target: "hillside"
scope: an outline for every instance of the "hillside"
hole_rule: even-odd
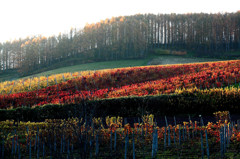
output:
[[[125,151],[129,141],[140,151],[152,152],[152,146],[160,141],[157,146],[161,147],[158,154],[165,157],[169,155],[174,158],[180,155],[184,158],[195,156],[203,149],[203,136],[211,148],[209,152],[215,157],[220,158],[219,146],[224,147],[223,140],[232,144],[226,150],[236,153],[239,143],[239,137],[238,124],[234,124],[232,115],[239,114],[240,90],[238,83],[240,82],[240,60],[231,60],[227,61],[206,62],[187,64],[160,65],[140,66],[69,73],[54,74],[47,76],[41,76],[10,81],[0,83],[0,129],[8,134],[0,132],[1,144],[5,146],[0,151],[12,156],[16,155],[13,148],[21,142],[21,148],[15,149],[19,157],[22,154],[37,157],[40,150],[47,157],[54,151],[63,156],[69,155],[78,156],[82,149],[78,142],[81,137],[80,144],[89,144],[87,149],[90,154],[96,150],[91,147],[93,143],[103,149],[109,149],[109,140],[111,147],[113,141],[122,148],[125,144]],[[204,118],[214,113],[217,121],[215,125],[212,118]],[[142,150],[139,138],[144,142],[146,149]],[[72,66],[70,70],[79,70],[77,66]],[[87,142],[83,142],[82,135],[86,135]],[[189,154],[190,144],[195,148]],[[47,73],[55,73],[61,70],[55,70]],[[188,153],[178,153],[179,149]],[[111,149],[106,154],[114,154]],[[135,153],[142,159],[141,153]],[[225,157],[234,155],[225,153]],[[92,69],[99,65],[94,63]],[[119,65],[128,64],[122,61]],[[38,148],[41,142],[43,149]],[[165,122],[160,118],[165,117]],[[110,61],[109,66],[114,63]],[[236,86],[228,88],[232,85]]]
[[[182,0],[162,1],[158,0],[142,1],[136,1],[123,0],[119,1],[101,0],[84,1],[78,0],[61,1],[23,0],[0,1],[1,10],[0,39],[0,159],[128,159],[199,159],[240,159],[240,19],[239,0],[221,1],[216,2],[207,0],[197,1]]]
[[[47,76],[55,74],[57,74],[69,72],[73,73],[75,72],[95,70],[108,69],[119,68],[126,67],[143,66],[147,65],[149,58],[148,59],[144,59],[128,60],[111,61],[101,62],[96,62],[84,64],[71,66],[58,68],[58,69],[51,70],[25,77],[23,78],[34,77],[43,76]]]
[[[173,94],[178,89],[186,89],[195,87],[201,89],[219,88],[220,87],[238,83],[240,82],[239,72],[240,64],[240,60],[236,60],[232,61],[210,62],[189,64],[171,65],[144,66],[121,68],[100,70],[98,71],[87,71],[71,73],[57,74],[49,76],[39,76],[41,77],[23,79],[10,82],[1,83],[0,88],[1,96],[0,94],[1,106],[3,108],[18,107],[23,105],[33,107],[31,106],[53,103],[57,103],[68,104],[87,99],[92,100],[107,98],[112,98],[130,96],[160,95],[163,94]]]
[[[92,70],[110,69],[114,68],[131,67],[137,66],[156,65],[176,64],[193,63],[197,62],[218,61],[233,59],[228,57],[218,58],[220,59],[207,57],[205,58],[201,58],[193,56],[191,53],[182,55],[170,54],[170,50],[165,49],[163,50],[156,49],[153,53],[149,54],[146,58],[142,59],[122,60],[112,61],[94,62],[83,64],[78,64],[80,60],[75,60],[77,61],[76,63],[71,60],[62,61],[62,62],[49,68],[41,69],[35,71],[33,71],[37,73],[33,73],[30,75],[26,76],[22,76],[16,71],[18,70],[10,70],[0,74],[0,82],[9,81],[25,78],[29,78],[43,76],[47,76],[69,72],[73,73],[76,72]]]
[[[0,43],[0,61],[2,71],[13,69],[18,69],[21,75],[28,75],[35,72],[35,71],[51,67],[69,59],[79,63],[84,63],[104,61],[114,61],[130,59],[141,59],[146,58],[151,51],[157,48],[175,50],[186,50],[191,51],[197,56],[213,56],[218,57],[230,52],[240,50],[240,39],[239,35],[240,21],[240,12],[234,13],[208,14],[205,13],[183,14],[140,14],[129,16],[121,16],[103,20],[94,24],[88,24],[82,29],[71,28],[69,33],[54,35],[50,37],[37,36],[29,37],[22,39]]]
[[[42,71],[44,72],[34,74],[30,76],[26,76],[23,78],[33,77],[44,76],[48,76],[50,75],[63,73],[70,72],[72,73],[75,72],[95,70],[108,69],[139,66],[156,65],[178,64],[193,63],[201,62],[216,61],[224,61],[230,59],[228,58],[223,58],[225,59],[217,58],[211,58],[207,57],[207,58],[202,57],[202,58],[197,57],[193,57],[189,55],[185,55],[165,54],[161,54],[166,50],[162,51],[163,50],[159,51],[157,52],[159,53],[153,53],[149,55],[146,58],[142,59],[125,60],[111,61],[98,62],[94,62],[83,64],[64,67],[62,66],[67,65],[65,62],[61,63],[62,67],[60,66],[56,69],[52,69],[48,71]]]

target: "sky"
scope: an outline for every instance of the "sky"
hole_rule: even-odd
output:
[[[71,27],[75,28],[83,28],[86,23],[93,23],[109,18],[117,16],[132,15],[140,13],[151,13],[155,14],[162,13],[198,13],[202,12],[207,13],[214,13],[235,12],[239,10],[240,0],[167,0],[0,0],[0,42],[11,41],[15,39],[24,38],[28,36],[40,35],[45,36],[58,35],[60,32],[65,33],[69,31]]]

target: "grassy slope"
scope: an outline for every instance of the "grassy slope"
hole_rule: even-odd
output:
[[[56,69],[51,70],[29,76],[23,77],[24,78],[40,76],[44,76],[61,73],[70,72],[76,72],[90,70],[94,70],[107,69],[116,68],[127,67],[132,66],[130,67],[137,66],[153,65],[160,64],[171,64],[188,63],[201,62],[210,61],[214,61],[223,60],[222,58],[218,59],[210,58],[197,58],[193,56],[191,52],[190,52],[186,55],[177,56],[171,55],[169,55],[170,51],[171,50],[155,49],[153,53],[148,55],[148,57],[144,59],[127,60],[113,61],[99,62],[83,64],[71,66],[63,67]],[[2,74],[0,74],[0,81],[13,80],[20,78],[17,72],[18,71],[11,71],[13,72]],[[240,53],[238,52],[234,52],[230,53],[227,54],[230,54],[239,55]],[[63,60],[62,66],[65,66],[65,62]],[[228,58],[224,59],[227,60]]]
[[[125,60],[113,61],[98,62],[92,63],[83,64],[71,66],[63,67],[56,69],[51,70],[28,76],[22,77],[19,76],[17,71],[13,71],[6,73],[4,73],[0,74],[0,82],[6,81],[9,80],[15,80],[19,78],[25,78],[52,75],[52,74],[56,74],[68,72],[77,72],[91,70],[109,69],[114,68],[129,67],[140,66],[144,66],[148,64],[150,60],[154,58],[155,56],[150,55],[150,56],[144,59]]]
[[[126,60],[114,61],[100,62],[84,64],[71,66],[67,67],[63,67],[61,68],[48,71],[40,73],[33,75],[32,76],[45,76],[49,75],[62,73],[69,72],[76,72],[90,70],[110,69],[113,68],[129,67],[138,66],[143,66],[148,64],[149,58],[145,59],[133,60]],[[31,76],[26,76],[28,77],[24,77],[24,78],[31,77]]]

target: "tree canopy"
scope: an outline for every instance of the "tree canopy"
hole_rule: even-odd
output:
[[[86,61],[90,60],[95,61],[114,60],[134,58],[144,58],[152,48],[183,49],[192,50],[200,54],[208,54],[222,52],[226,52],[234,50],[240,50],[240,12],[228,13],[208,14],[204,13],[186,14],[139,14],[131,16],[127,16],[113,17],[109,19],[102,20],[94,24],[88,24],[82,29],[71,28],[69,33],[47,37],[39,36],[29,37],[22,39],[0,43],[0,71],[12,69],[18,69],[20,73],[25,74],[41,68],[46,67],[70,57],[77,57]]]

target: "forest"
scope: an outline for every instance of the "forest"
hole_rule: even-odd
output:
[[[39,35],[6,42],[0,43],[0,72],[16,69],[23,75],[28,74],[36,70],[53,65],[69,58],[80,58],[82,63],[101,61],[127,59],[145,58],[154,48],[158,48],[176,50],[192,50],[197,56],[206,55],[217,55],[223,52],[237,51],[240,50],[240,12],[234,13],[218,13],[214,14],[200,13],[176,14],[138,14],[130,16],[121,16],[103,20],[93,24],[86,24],[82,29],[73,28],[67,33],[60,33],[57,35],[46,37]]]

